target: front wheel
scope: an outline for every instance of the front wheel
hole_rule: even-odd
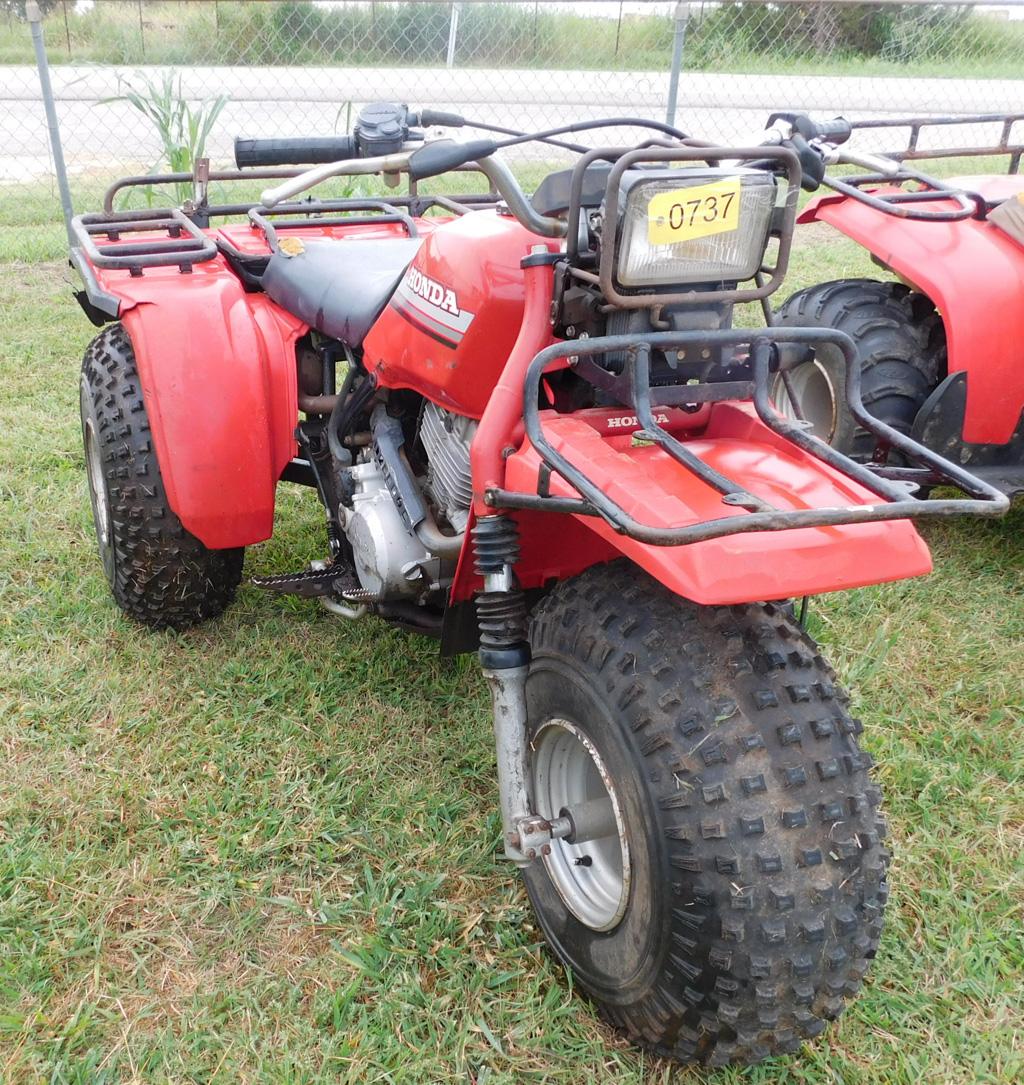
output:
[[[537,812],[552,819],[566,810],[582,828],[524,871],[528,892],[547,940],[609,1021],[634,1041],[662,1056],[714,1064],[747,1063],[797,1048],[839,1014],[858,989],[879,941],[886,890],[880,794],[868,779],[869,757],[858,750],[859,727],[815,645],[784,611],[772,604],[710,609],[683,601],[624,562],[594,568],[557,588],[534,612],[531,635],[533,658],[527,689],[532,787]]]

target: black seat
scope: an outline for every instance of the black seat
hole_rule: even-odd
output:
[[[290,256],[279,250],[271,256],[262,278],[262,286],[268,296],[283,308],[319,331],[352,347],[358,347],[390,298],[421,243],[421,239],[394,238],[359,241],[302,242],[300,251]],[[285,240],[291,248],[300,249],[293,237]]]

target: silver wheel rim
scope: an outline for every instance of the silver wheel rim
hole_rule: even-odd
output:
[[[109,508],[104,482],[104,474],[93,422],[91,418],[85,421],[84,430],[88,480],[92,497],[97,535],[102,548],[109,548],[112,532]]]
[[[815,358],[789,370],[790,382],[800,407],[798,412],[781,374],[776,375],[773,386],[773,398],[777,409],[782,416],[796,422],[802,418],[811,423],[811,432],[826,442],[831,442],[835,436],[838,420],[838,401],[835,388],[827,369]]]
[[[544,723],[531,742],[533,794],[537,812],[546,818],[553,819],[583,803],[609,803],[613,817],[606,820],[615,826],[607,835],[581,843],[571,843],[563,839],[555,840],[543,861],[550,879],[565,905],[576,918],[593,930],[606,931],[615,927],[624,915],[628,901],[630,884],[630,864],[629,849],[619,802],[602,759],[593,744],[579,728],[567,720],[555,718]]]

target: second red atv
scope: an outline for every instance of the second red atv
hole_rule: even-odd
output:
[[[781,325],[844,330],[854,340],[863,401],[872,414],[1012,495],[1024,491],[1024,177],[1017,173],[1024,150],[1024,114],[855,122],[855,134],[909,128],[908,147],[891,155],[852,154],[870,173],[822,178],[836,192],[815,200],[797,221],[827,223],[863,246],[897,281],[858,278],[824,283],[796,293],[777,312]],[[890,451],[854,419],[843,394],[845,361],[835,349],[823,343],[801,364],[775,378],[776,400],[785,414],[808,421],[818,436],[859,460],[886,459]],[[1010,174],[962,176],[941,180],[921,172],[913,162],[965,154],[963,148],[921,149],[922,132],[954,126],[1000,125],[1002,137],[994,146],[970,148],[972,156],[1008,156]],[[921,471],[917,479],[924,488],[935,482]]]
[[[800,1048],[857,993],[878,945],[887,893],[885,825],[848,699],[788,600],[928,573],[932,562],[914,519],[1005,512],[1004,495],[866,412],[860,401],[856,342],[840,329],[732,326],[734,304],[764,301],[784,279],[801,183],[846,124],[774,126],[768,146],[716,148],[652,121],[601,121],[499,140],[423,140],[424,125],[462,126],[462,117],[380,103],[364,110],[353,138],[239,143],[240,172],[197,170],[195,198],[182,208],[114,212],[117,189],[188,178],[132,178],[113,186],[103,211],[75,220],[82,307],[103,329],[86,352],[81,379],[82,428],[99,550],[115,601],[146,625],[183,627],[221,613],[237,591],[245,548],[270,536],[279,482],[312,486],[324,508],[324,559],[304,570],[256,579],[260,587],[312,597],[343,619],[378,619],[438,638],[443,654],[475,651],[492,692],[503,853],[520,868],[544,936],[606,1018],[631,1039],[662,1055],[711,1063],[748,1062]],[[963,496],[919,501],[904,480],[905,467],[858,464],[773,408],[771,382],[823,343],[847,361],[844,402],[862,427]],[[527,196],[497,151],[532,138],[578,156]],[[330,177],[354,174],[410,179],[409,192],[378,199],[296,199]],[[421,195],[419,180],[470,166],[490,181],[490,191],[474,196]],[[275,179],[259,203],[210,203],[208,183]],[[622,126],[653,130],[642,144],[586,148],[567,137]]]

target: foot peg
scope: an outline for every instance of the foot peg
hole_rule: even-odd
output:
[[[345,596],[361,588],[353,570],[337,565],[328,565],[322,568],[312,568],[302,572],[250,578],[254,586],[278,593],[295,595],[306,598],[313,598],[331,596]]]
[[[360,587],[346,588],[341,591],[342,598],[347,602],[356,605],[370,605],[381,601],[379,593]]]

